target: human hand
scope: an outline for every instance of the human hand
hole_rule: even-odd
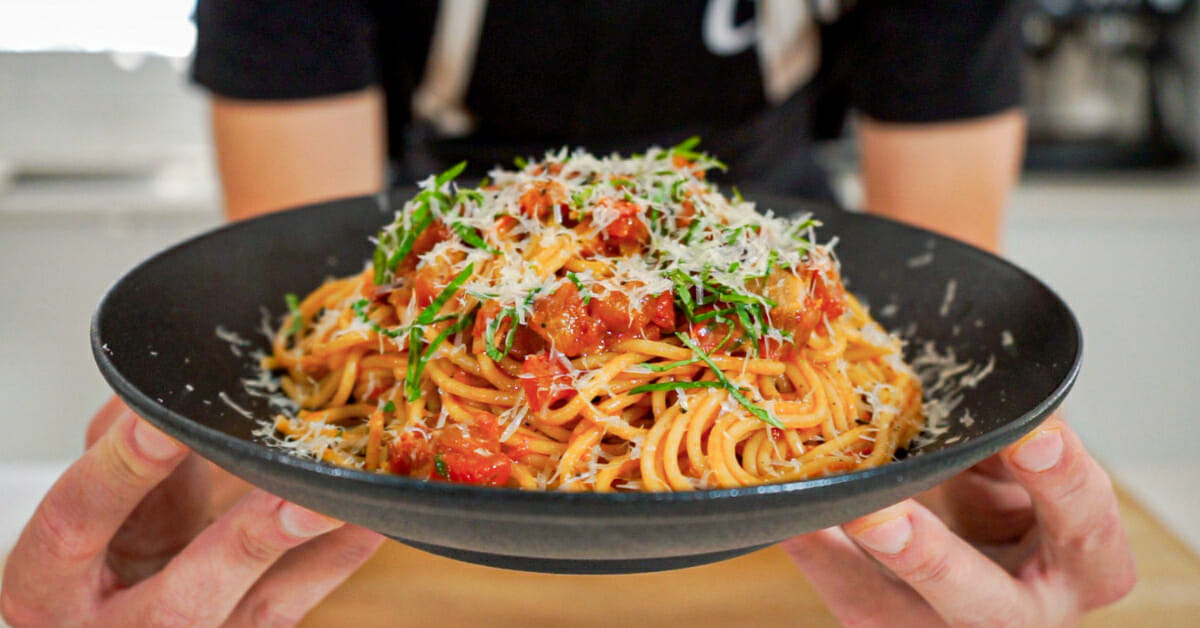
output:
[[[226,483],[215,480],[207,463],[139,418],[115,398],[100,411],[89,426],[87,452],[64,472],[42,501],[9,556],[0,587],[0,615],[12,625],[142,626],[291,625],[370,557],[383,539],[374,532],[335,521],[260,491],[250,491],[235,502],[210,512]]]
[[[1065,423],[1053,416],[1026,438],[921,498],[929,507],[911,499],[840,526],[791,539],[782,545],[842,623],[858,626],[1072,626],[1086,611],[1114,602],[1130,591],[1136,579],[1134,560],[1119,515],[1111,480]]]

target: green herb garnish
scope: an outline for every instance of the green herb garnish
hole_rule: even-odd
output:
[[[438,175],[435,179],[434,189],[440,188],[443,185],[451,181],[462,173],[465,169],[467,165],[467,161],[462,161],[457,164],[446,171]]]
[[[726,386],[718,381],[674,381],[672,382],[660,382],[645,384],[634,388],[629,392],[634,393],[651,392],[665,390],[693,389],[710,388],[722,388]]]
[[[431,343],[422,349],[421,344],[424,327],[453,317],[437,317],[440,310],[470,277],[473,271],[473,263],[466,266],[418,315],[409,331],[409,354],[405,382],[406,396],[411,402],[420,395],[420,379],[426,364],[440,345],[452,334],[464,328],[470,315],[462,316],[453,324],[444,328]]]
[[[566,274],[567,278],[574,284],[577,290],[582,296],[582,303],[586,306],[590,301],[592,297],[591,291],[585,286],[576,273],[569,271]]]
[[[500,362],[511,350],[515,337],[518,321],[516,309],[508,308],[503,310],[488,322],[485,340],[485,352],[493,361]],[[495,343],[495,337],[500,325],[507,319],[511,320],[511,325],[505,337],[503,351]]]
[[[688,229],[681,241],[685,245],[689,244],[701,225],[701,221],[699,216],[694,216],[689,224]]]
[[[451,223],[451,227],[460,237],[466,243],[476,248],[484,250],[496,256],[500,251],[486,242],[482,237],[477,229],[457,221]]]
[[[699,361],[699,358],[693,356],[693,358],[666,363],[658,364],[645,364],[639,365],[648,369],[653,372],[662,372],[676,368],[688,366]]]
[[[438,313],[445,304],[458,290],[460,286],[468,280],[473,272],[474,263],[470,263],[451,280],[434,299],[418,315],[413,326],[422,326],[432,324]]]
[[[292,318],[289,333],[294,336],[298,335],[303,328],[304,322],[297,295],[293,293],[286,293],[285,300]]]
[[[443,454],[439,453],[434,456],[434,461],[435,475],[448,480],[449,478],[447,465],[446,465]]]
[[[699,145],[701,138],[698,136],[692,136],[678,144],[667,151],[668,154],[679,154],[691,158],[699,155],[693,152],[694,148]]]
[[[450,336],[464,330],[473,320],[474,310],[444,329],[427,345],[423,351],[419,350],[419,337],[415,329],[410,336],[410,351],[405,384],[408,401],[415,401],[420,395],[420,378],[428,362],[441,344],[445,342]]]
[[[722,370],[712,361],[711,357],[683,333],[676,332],[676,335],[685,346],[692,350],[694,354],[707,364],[717,378],[723,388],[729,391],[730,395],[748,411],[756,417],[773,427],[784,428],[782,424],[766,410],[754,404],[740,392],[738,388],[727,378]]]
[[[367,309],[369,305],[369,301],[365,299],[360,299],[351,306],[359,320],[368,325],[372,330],[385,336],[393,339],[404,334],[407,328],[384,329],[368,317]]]
[[[414,197],[415,208],[408,217],[408,226],[394,233],[385,230],[380,232],[373,260],[375,285],[383,285],[394,272],[398,265],[408,256],[420,235],[431,225],[435,218],[434,204],[447,209],[453,205],[453,200],[440,189],[462,173],[468,163],[463,161],[435,177],[433,186],[423,190]]]

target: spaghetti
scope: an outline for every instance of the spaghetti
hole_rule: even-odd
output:
[[[422,182],[420,191],[378,235],[374,259],[361,274],[327,282],[302,299],[289,298],[290,313],[276,332],[263,368],[280,374],[280,387],[301,409],[275,418],[276,439],[294,450],[338,465],[436,480],[531,489],[668,491],[744,486],[814,477],[886,464],[922,429],[921,384],[900,357],[900,342],[881,328],[842,284],[832,246],[816,243],[811,216],[788,219],[761,213],[737,194],[728,199],[705,175],[722,164],[688,143],[627,158],[560,151],[513,171],[497,170],[477,189],[454,184],[462,166]]]

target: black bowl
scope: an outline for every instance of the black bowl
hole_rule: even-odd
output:
[[[257,426],[236,408],[260,417],[272,416],[264,400],[246,393],[241,380],[253,375],[249,349],[229,344],[227,331],[267,348],[260,330],[265,308],[281,315],[285,292],[306,293],[327,278],[359,272],[373,249],[367,238],[392,217],[375,198],[363,197],[305,207],[219,228],[170,248],[136,267],[109,290],[94,316],[91,339],[99,369],[121,397],[140,415],[225,469],[255,485],[314,510],[379,531],[412,546],[470,562],[524,570],[569,573],[622,573],[680,568],[735,556],[796,535],[850,520],[926,490],[999,450],[1033,428],[1059,404],[1075,380],[1081,357],[1081,332],[1070,310],[1050,289],[1014,265],[973,247],[888,220],[826,208],[811,208],[825,224],[818,235],[841,238],[837,249],[850,289],[872,305],[884,325],[911,334],[910,351],[927,340],[981,365],[994,355],[995,371],[965,395],[962,406],[974,420],[952,422],[949,429],[905,459],[871,470],[812,480],[739,489],[670,493],[599,494],[508,490],[429,482],[349,470],[292,456],[262,444],[251,433]],[[760,208],[795,209],[799,202],[760,198]]]

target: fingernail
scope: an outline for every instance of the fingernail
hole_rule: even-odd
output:
[[[182,447],[179,443],[140,418],[135,418],[135,424],[133,428],[133,439],[140,452],[153,460],[163,461],[173,457],[181,451]]]
[[[1061,433],[1058,429],[1047,429],[1039,432],[1021,443],[1011,457],[1014,464],[1024,470],[1030,472],[1042,472],[1054,467],[1060,459],[1063,451],[1064,445]]]
[[[304,538],[317,536],[341,527],[343,523],[286,501],[280,508],[278,514],[281,525],[286,532],[296,537]]]
[[[913,528],[907,514],[902,513],[897,516],[869,526],[851,534],[854,539],[871,550],[882,554],[893,555],[898,553],[905,549],[912,538]]]

